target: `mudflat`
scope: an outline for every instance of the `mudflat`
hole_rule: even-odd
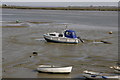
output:
[[[118,33],[117,12],[113,11],[75,11],[53,10],[37,10],[7,9],[3,9],[2,11],[2,15],[3,21],[1,21],[2,25],[2,56],[3,62],[2,60],[3,72],[3,78],[73,78],[82,77],[82,74],[84,70],[91,70],[110,73],[114,73],[113,72],[109,67],[114,65],[117,63],[118,59]],[[69,30],[70,29],[75,30],[78,36],[79,36],[85,41],[84,43],[74,44],[70,44],[50,43],[46,42],[43,37],[43,34],[56,31],[56,32],[60,32],[65,29],[65,25],[67,25]],[[39,73],[35,70],[39,64],[63,65],[72,65],[73,69],[71,74],[53,74]],[[98,43],[94,43],[101,40],[106,41],[111,43],[112,44]],[[33,51],[35,51],[39,54],[36,56],[32,55]],[[113,34],[108,34],[109,30],[113,32]],[[17,20],[21,21],[18,23],[14,22]]]

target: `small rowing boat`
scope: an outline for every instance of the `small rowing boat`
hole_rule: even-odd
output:
[[[95,80],[100,79],[110,79],[108,80],[113,79],[117,79],[118,80],[120,77],[119,75],[113,75],[99,72],[88,71],[84,71],[84,72],[83,76],[89,79],[97,79]]]
[[[65,66],[59,67],[61,66],[48,65],[39,65],[37,69],[39,72],[43,72],[52,73],[70,73],[72,70],[72,66]]]
[[[100,79],[110,79],[108,80],[113,79],[117,79],[118,80],[120,76],[116,75],[111,76],[113,75],[106,76],[104,75],[105,76],[101,75],[94,75],[88,74],[84,74],[84,77],[91,79],[97,79],[95,80]]]

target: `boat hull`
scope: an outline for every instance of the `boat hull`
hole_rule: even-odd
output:
[[[84,71],[84,72],[83,76],[89,79],[93,79],[97,80],[101,79],[99,80],[107,79],[112,80],[116,80],[117,79],[118,80],[120,77],[120,75],[116,75],[104,73],[98,72],[88,71]]]
[[[119,78],[120,76],[116,75],[112,76],[108,76],[96,75],[87,74],[83,74],[84,76],[85,77],[89,79],[102,80],[106,79],[111,80],[119,80]]]
[[[47,66],[41,66],[43,67],[39,67],[36,69],[40,72],[53,73],[70,73],[72,69],[72,66],[64,67],[55,67],[49,66],[45,67]]]
[[[67,43],[76,44],[80,42],[79,39],[75,39],[65,38],[53,37],[44,36],[44,39],[48,42],[61,43]]]

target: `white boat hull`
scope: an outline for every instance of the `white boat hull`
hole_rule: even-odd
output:
[[[42,65],[41,67],[41,65],[36,69],[41,72],[56,73],[70,73],[72,69],[72,66],[64,67],[58,67],[46,65],[47,66]]]
[[[79,43],[81,41],[78,39],[69,38],[63,37],[53,37],[45,35],[44,36],[45,40],[48,42],[63,43]]]

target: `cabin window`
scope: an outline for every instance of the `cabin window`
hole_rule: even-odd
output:
[[[54,34],[48,34],[51,36],[57,36]]]
[[[76,35],[74,32],[71,34]]]
[[[59,34],[59,37],[63,37],[63,34]]]
[[[70,32],[66,32],[66,35],[70,35],[71,33]]]

